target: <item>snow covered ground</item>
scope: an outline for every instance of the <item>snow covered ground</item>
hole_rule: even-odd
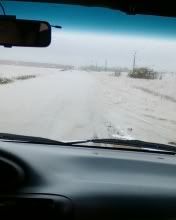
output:
[[[36,75],[36,78],[20,81],[16,81],[12,83],[4,85],[0,85],[0,132],[4,132],[45,137],[60,140],[81,140],[89,138],[104,138],[111,137],[134,139],[164,143],[172,142],[176,142],[176,76],[165,77],[161,80],[145,80],[128,78],[125,74],[120,77],[115,77],[113,73],[101,72],[89,72],[76,70],[68,71],[63,71],[56,69],[0,65],[0,76],[11,77],[22,75]]]

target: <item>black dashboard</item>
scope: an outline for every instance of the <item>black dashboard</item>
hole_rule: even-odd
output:
[[[27,217],[39,217],[43,216],[49,219],[143,219],[176,219],[176,157],[173,155],[166,155],[157,153],[135,152],[119,150],[62,146],[40,145],[21,143],[0,142],[0,173],[1,177],[0,186],[0,214],[7,216],[12,215],[24,218],[23,211]]]

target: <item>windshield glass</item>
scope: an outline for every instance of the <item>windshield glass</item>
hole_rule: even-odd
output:
[[[62,141],[79,140],[95,138],[112,138],[135,139],[152,142],[176,145],[176,64],[175,60],[176,54],[176,19],[151,16],[130,16],[118,11],[102,8],[95,8],[67,5],[23,3],[2,1],[7,15],[14,15],[22,19],[35,19],[47,21],[53,25],[62,25],[62,29],[52,28],[52,44],[47,48],[8,48],[0,47],[0,98],[1,102],[0,113],[0,132],[44,137]]]

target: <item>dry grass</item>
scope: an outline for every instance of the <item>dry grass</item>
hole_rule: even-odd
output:
[[[21,75],[16,77],[10,78],[4,77],[0,77],[0,85],[4,85],[15,82],[15,81],[20,80],[28,80],[29,79],[36,78],[36,75]]]
[[[29,79],[36,78],[36,75],[20,75],[22,76],[18,76],[13,79],[17,80],[25,80]]]
[[[7,84],[14,82],[14,80],[9,78],[0,78],[0,85]]]

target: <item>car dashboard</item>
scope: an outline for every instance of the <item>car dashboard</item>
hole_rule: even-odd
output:
[[[0,147],[1,181],[0,186],[1,190],[0,195],[0,207],[1,215],[6,217],[13,216],[24,219],[24,215],[32,218],[44,216],[49,219],[131,219],[176,219],[176,161],[174,155],[165,155],[157,153],[135,152],[111,149],[106,149],[63,146],[40,145],[36,144],[1,142]]]

